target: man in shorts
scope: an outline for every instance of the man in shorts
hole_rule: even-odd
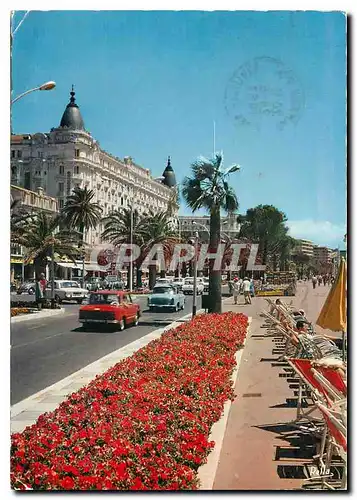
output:
[[[251,296],[250,291],[251,287],[251,283],[248,277],[245,277],[242,284],[243,288],[243,292],[245,301],[245,304],[251,304]]]

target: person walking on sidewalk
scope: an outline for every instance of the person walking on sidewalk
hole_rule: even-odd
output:
[[[255,295],[254,283],[253,278],[250,281],[250,293],[251,297],[254,297]]]
[[[245,277],[243,281],[243,290],[245,302],[245,304],[251,304],[251,298],[250,291],[251,285],[250,281],[248,277]]]
[[[317,277],[314,275],[313,274],[312,281],[313,289],[317,288],[316,287],[317,281]]]
[[[238,297],[240,292],[240,287],[239,282],[237,278],[235,278],[232,286],[233,288],[233,292],[234,304],[237,304]]]

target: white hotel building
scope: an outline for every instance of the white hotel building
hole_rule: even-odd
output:
[[[101,149],[99,143],[86,131],[79,107],[75,101],[75,93],[72,88],[70,100],[63,114],[59,127],[51,129],[50,133],[11,135],[11,184],[36,192],[41,187],[47,195],[57,198],[59,210],[63,207],[67,198],[75,187],[87,187],[95,192],[94,200],[102,206],[104,216],[121,207],[131,207],[133,200],[137,209],[141,213],[150,209],[154,211],[166,211],[172,193],[171,189],[176,183],[174,173],[169,160],[163,175],[164,180],[153,180],[149,170],[135,164],[130,156],[120,159]],[[86,241],[90,246],[98,244],[104,226],[100,225],[87,233]]]

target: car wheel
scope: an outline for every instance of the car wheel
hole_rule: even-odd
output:
[[[122,332],[125,328],[125,320],[123,319],[121,319],[118,324],[120,332],[121,330]]]
[[[139,322],[139,317],[137,313],[134,319],[134,326],[138,326]]]
[[[54,298],[55,298],[55,300],[59,305],[62,301],[58,294],[56,294]]]
[[[35,290],[32,288],[29,288],[28,292],[31,296],[32,295],[35,293]]]
[[[184,310],[185,306],[185,302],[184,301],[181,307],[181,310]]]
[[[179,303],[177,303],[175,308],[175,312],[178,312],[180,308],[179,305]]]
[[[154,311],[154,307],[150,306],[149,309],[150,312]]]

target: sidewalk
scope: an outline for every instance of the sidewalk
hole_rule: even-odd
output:
[[[223,311],[242,312],[252,317],[252,321],[235,387],[236,399],[231,406],[219,461],[212,490],[289,490],[301,488],[305,474],[302,466],[304,462],[299,455],[299,440],[295,428],[286,424],[296,417],[296,408],[294,401],[294,384],[289,383],[283,364],[275,362],[279,355],[275,350],[274,338],[263,336],[267,330],[261,328],[264,320],[260,315],[261,311],[267,308],[267,302],[261,297],[254,298],[251,305],[243,305],[244,299],[240,296],[240,305],[233,305],[233,298],[226,299],[223,303]],[[308,319],[313,322],[317,319],[318,314],[329,291],[329,287],[322,287],[312,290],[311,283],[299,285],[296,296],[283,299],[305,310]]]
[[[59,309],[45,309],[43,310],[30,313],[12,317],[11,320],[11,324],[17,323],[20,322],[41,319],[48,317],[57,316],[55,315],[63,314],[65,311],[64,307]]]

